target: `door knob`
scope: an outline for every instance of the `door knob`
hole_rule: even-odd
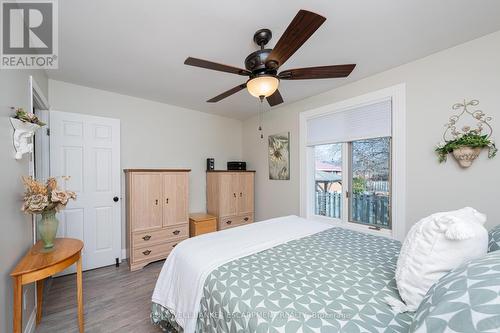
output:
[[[119,197],[115,196],[114,198],[113,196],[113,201],[116,202],[120,201],[119,200]]]

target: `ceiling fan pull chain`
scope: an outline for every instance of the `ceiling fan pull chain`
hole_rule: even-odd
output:
[[[264,96],[260,96],[259,99],[260,99],[259,112],[259,125],[258,129],[260,132],[260,136],[262,140],[263,138],[262,126],[263,120],[263,104]]]

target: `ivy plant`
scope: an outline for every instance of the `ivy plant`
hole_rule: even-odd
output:
[[[435,150],[438,155],[438,159],[440,163],[447,161],[447,155],[452,152],[456,149],[461,147],[480,148],[488,148],[488,158],[494,158],[498,150],[495,145],[493,141],[489,139],[487,135],[483,135],[471,132],[469,132],[453,140],[441,144],[437,146]]]

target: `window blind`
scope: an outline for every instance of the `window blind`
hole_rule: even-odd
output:
[[[307,120],[307,145],[311,146],[319,144],[330,143],[347,142],[364,139],[391,136],[392,130],[391,118],[392,110],[392,104],[390,99],[350,109],[343,110]]]

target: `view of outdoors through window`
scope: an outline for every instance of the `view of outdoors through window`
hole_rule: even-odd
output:
[[[342,143],[315,146],[315,214],[325,216],[337,218],[341,218],[342,214]]]
[[[350,194],[348,198],[349,215],[348,221],[383,228],[391,228],[390,213],[390,153],[391,149],[389,137],[355,141],[348,144],[351,161],[349,170],[342,170],[342,143],[321,145],[315,146],[315,214],[335,218],[343,219],[342,204],[343,200],[342,189],[343,184],[342,171],[344,171],[350,181]]]
[[[351,194],[349,202],[349,221],[377,226],[383,228],[390,228],[390,137],[380,138],[356,141],[352,142],[350,146],[351,150],[351,168],[350,172],[351,186]]]

